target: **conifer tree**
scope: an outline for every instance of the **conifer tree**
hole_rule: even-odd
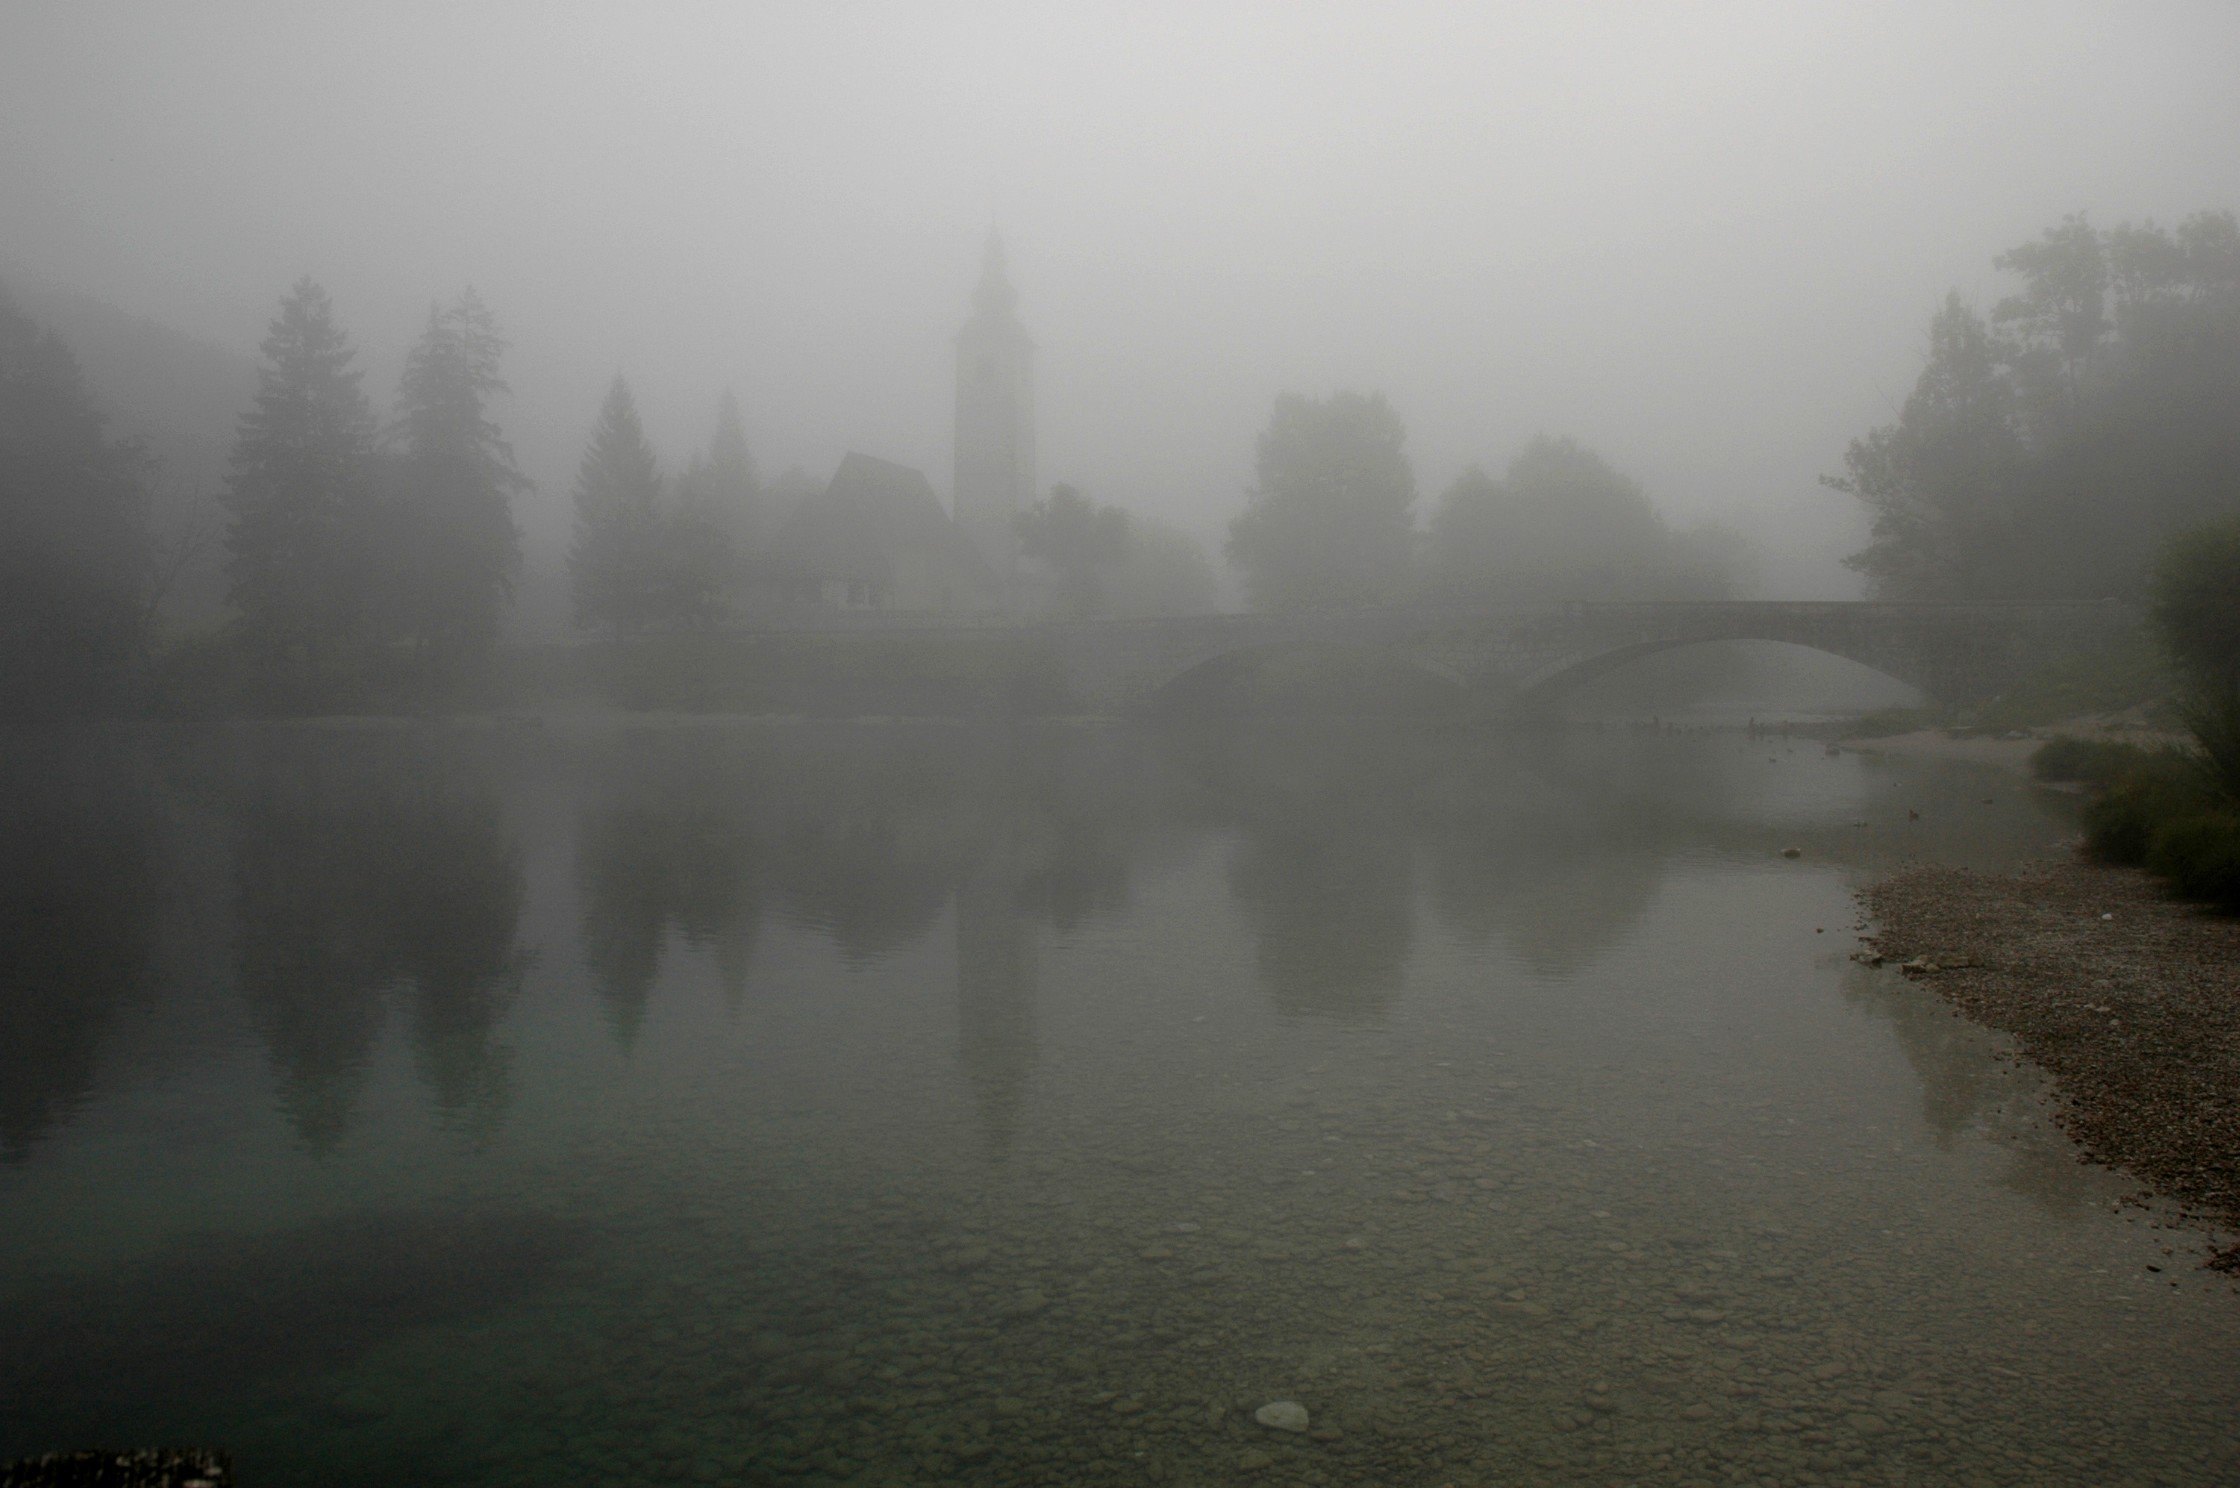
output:
[[[327,293],[306,276],[286,295],[264,341],[255,406],[239,420],[225,504],[232,518],[227,532],[229,599],[250,642],[269,657],[297,655],[314,664],[357,636],[361,629],[368,576],[364,563],[375,423],[348,340],[336,323]]]
[[[727,389],[719,403],[716,429],[704,459],[696,462],[697,482],[712,515],[742,551],[759,547],[764,537],[761,481],[745,437],[740,409],[735,395]]]
[[[666,522],[666,576],[672,617],[682,623],[708,624],[722,614],[727,593],[736,592],[749,579],[768,537],[760,478],[746,441],[736,396],[727,390],[719,403],[717,425],[708,450],[696,456],[676,484],[676,503]]]
[[[608,393],[578,471],[575,492],[576,525],[569,560],[574,612],[577,625],[610,627],[619,637],[660,617],[665,607],[668,551],[659,504],[662,479],[626,381],[617,375]]]
[[[402,570],[394,579],[398,625],[437,666],[449,671],[485,652],[494,643],[520,567],[519,535],[511,510],[511,498],[529,486],[488,408],[507,387],[498,371],[505,345],[492,315],[470,287],[448,307],[431,308],[428,325],[409,356],[401,385],[397,430],[402,442],[393,551]]]

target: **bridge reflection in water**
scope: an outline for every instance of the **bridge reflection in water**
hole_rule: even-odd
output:
[[[1192,686],[1217,685],[1287,655],[1330,648],[1383,652],[1396,664],[1435,675],[1501,708],[1526,711],[1619,666],[1659,652],[1710,642],[1755,641],[1794,644],[1861,663],[1944,701],[1991,695],[2049,661],[2113,645],[2137,629],[2137,614],[2121,603],[1933,605],[1828,601],[1706,601],[1619,603],[1586,602],[1475,607],[1423,605],[1055,625],[1044,629],[1075,695],[1100,711],[1125,712]]]

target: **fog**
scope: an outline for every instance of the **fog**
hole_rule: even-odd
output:
[[[0,0],[0,1481],[365,1485],[1480,1483],[2240,1483],[2240,1117],[2235,938],[2240,810],[2240,3],[1534,2]]]
[[[9,5],[0,35],[0,275],[89,294],[251,357],[284,289],[306,273],[328,289],[384,407],[428,305],[473,284],[511,339],[504,424],[537,488],[516,504],[533,573],[566,543],[571,475],[610,379],[627,374],[665,461],[705,443],[721,391],[736,390],[760,468],[825,476],[849,449],[923,468],[947,494],[955,337],[990,229],[1001,231],[1035,347],[1041,478],[1186,525],[1215,548],[1252,482],[1253,440],[1279,393],[1381,390],[1406,424],[1420,512],[1469,463],[1497,468],[1538,432],[1579,438],[1630,474],[1673,521],[1734,521],[1758,546],[1756,591],[1775,597],[1858,593],[1840,562],[1864,530],[1849,501],[1816,485],[1856,434],[1893,416],[1925,354],[1924,321],[1947,289],[1994,298],[1990,257],[2078,210],[2107,225],[2240,202],[2240,12],[2226,5],[2028,5],[1089,6]]]

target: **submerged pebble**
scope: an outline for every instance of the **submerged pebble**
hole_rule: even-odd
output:
[[[1305,1432],[1309,1425],[1309,1414],[1303,1406],[1294,1401],[1280,1400],[1261,1406],[1255,1413],[1255,1420],[1265,1426],[1288,1432]]]

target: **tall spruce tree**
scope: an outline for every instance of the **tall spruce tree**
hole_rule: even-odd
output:
[[[110,440],[70,350],[0,297],[0,718],[18,716],[26,708],[89,706],[139,652],[145,629],[150,566],[145,457],[131,442]]]
[[[765,534],[761,479],[745,438],[741,411],[735,395],[727,389],[719,402],[716,427],[706,453],[694,460],[688,475],[688,487],[742,550],[757,547]]]
[[[578,626],[611,628],[619,637],[662,617],[669,606],[669,574],[674,552],[665,537],[660,505],[661,477],[626,380],[617,375],[608,393],[578,471],[575,492],[576,526],[569,559],[574,615]]]
[[[763,568],[769,530],[760,477],[749,449],[736,396],[727,389],[719,403],[716,427],[707,451],[695,456],[676,484],[676,501],[666,521],[666,574],[672,618],[687,624],[710,624],[724,612],[728,596],[740,596]]]
[[[352,363],[356,357],[323,289],[306,276],[287,293],[263,343],[256,404],[239,420],[226,493],[229,600],[250,643],[269,658],[295,656],[316,665],[362,633],[368,578],[366,562],[376,421]]]
[[[402,442],[392,548],[401,570],[392,580],[398,626],[439,669],[454,670],[486,653],[494,643],[520,567],[520,542],[510,500],[530,487],[489,410],[492,400],[507,389],[498,369],[506,346],[488,309],[470,287],[449,306],[432,308],[427,326],[407,359],[396,428]]]

